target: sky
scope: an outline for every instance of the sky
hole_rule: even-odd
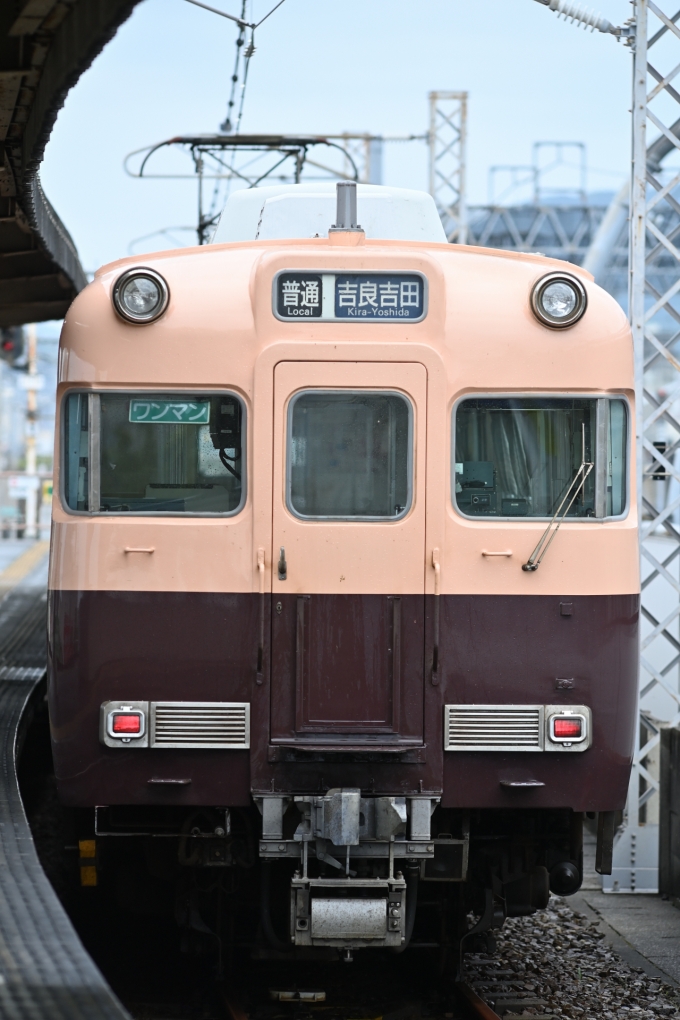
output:
[[[616,191],[629,170],[631,52],[613,37],[580,29],[533,0],[288,0],[256,31],[241,132],[424,134],[428,127],[428,92],[447,89],[468,91],[468,202],[486,203],[490,166],[529,164],[536,141],[574,141],[586,144],[589,191]],[[122,162],[128,152],[179,134],[216,132],[224,119],[235,50],[236,25],[182,0],[144,0],[68,95],[54,127],[41,170],[44,189],[74,239],[86,271],[128,255],[174,245],[160,230],[195,225],[197,193],[194,180],[141,180],[125,175]],[[428,151],[423,141],[385,145],[383,184],[428,189]],[[598,11],[617,25],[632,13],[627,0],[600,0]],[[262,18],[276,0],[249,0],[248,19]],[[577,169],[568,167],[549,184],[577,185]],[[210,0],[211,5],[239,14],[240,0]],[[191,241],[189,230],[172,235],[185,243]]]

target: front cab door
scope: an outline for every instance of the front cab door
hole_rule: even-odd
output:
[[[418,363],[339,363],[281,362],[275,368],[272,642],[272,742],[286,745],[421,745],[423,740],[426,370]]]

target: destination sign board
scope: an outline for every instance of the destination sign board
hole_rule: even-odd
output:
[[[283,321],[298,321],[302,319],[315,319],[323,321],[377,321],[386,322],[422,320],[426,315],[427,289],[426,279],[421,273],[331,273],[290,271],[279,273],[274,282],[274,315]]]

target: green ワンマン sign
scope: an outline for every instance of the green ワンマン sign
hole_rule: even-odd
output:
[[[130,401],[129,422],[136,423],[208,424],[210,419],[210,401],[162,400],[135,399]]]

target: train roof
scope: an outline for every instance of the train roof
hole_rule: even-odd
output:
[[[336,221],[336,182],[318,182],[291,185],[278,185],[238,191],[231,195],[225,207],[212,240],[213,244],[259,240],[276,240],[326,237],[330,226]],[[368,239],[445,243],[447,239],[433,199],[428,193],[414,190],[365,184],[357,184],[358,219]]]
[[[210,256],[216,249],[237,248],[325,249],[330,242],[329,231],[336,218],[336,182],[317,182],[292,185],[277,185],[236,191],[228,199],[211,241],[205,245],[171,249],[124,257],[103,265],[95,271],[95,280],[124,266],[149,265],[152,261],[180,259],[184,266],[186,257],[195,255]],[[365,184],[357,184],[357,217],[363,232],[361,244],[369,248],[397,248],[403,245],[405,251],[436,247],[441,252],[443,248],[455,256],[492,257],[502,262],[525,263],[566,270],[591,282],[592,275],[578,265],[549,257],[540,252],[520,252],[503,249],[449,243],[432,196],[417,190]]]

